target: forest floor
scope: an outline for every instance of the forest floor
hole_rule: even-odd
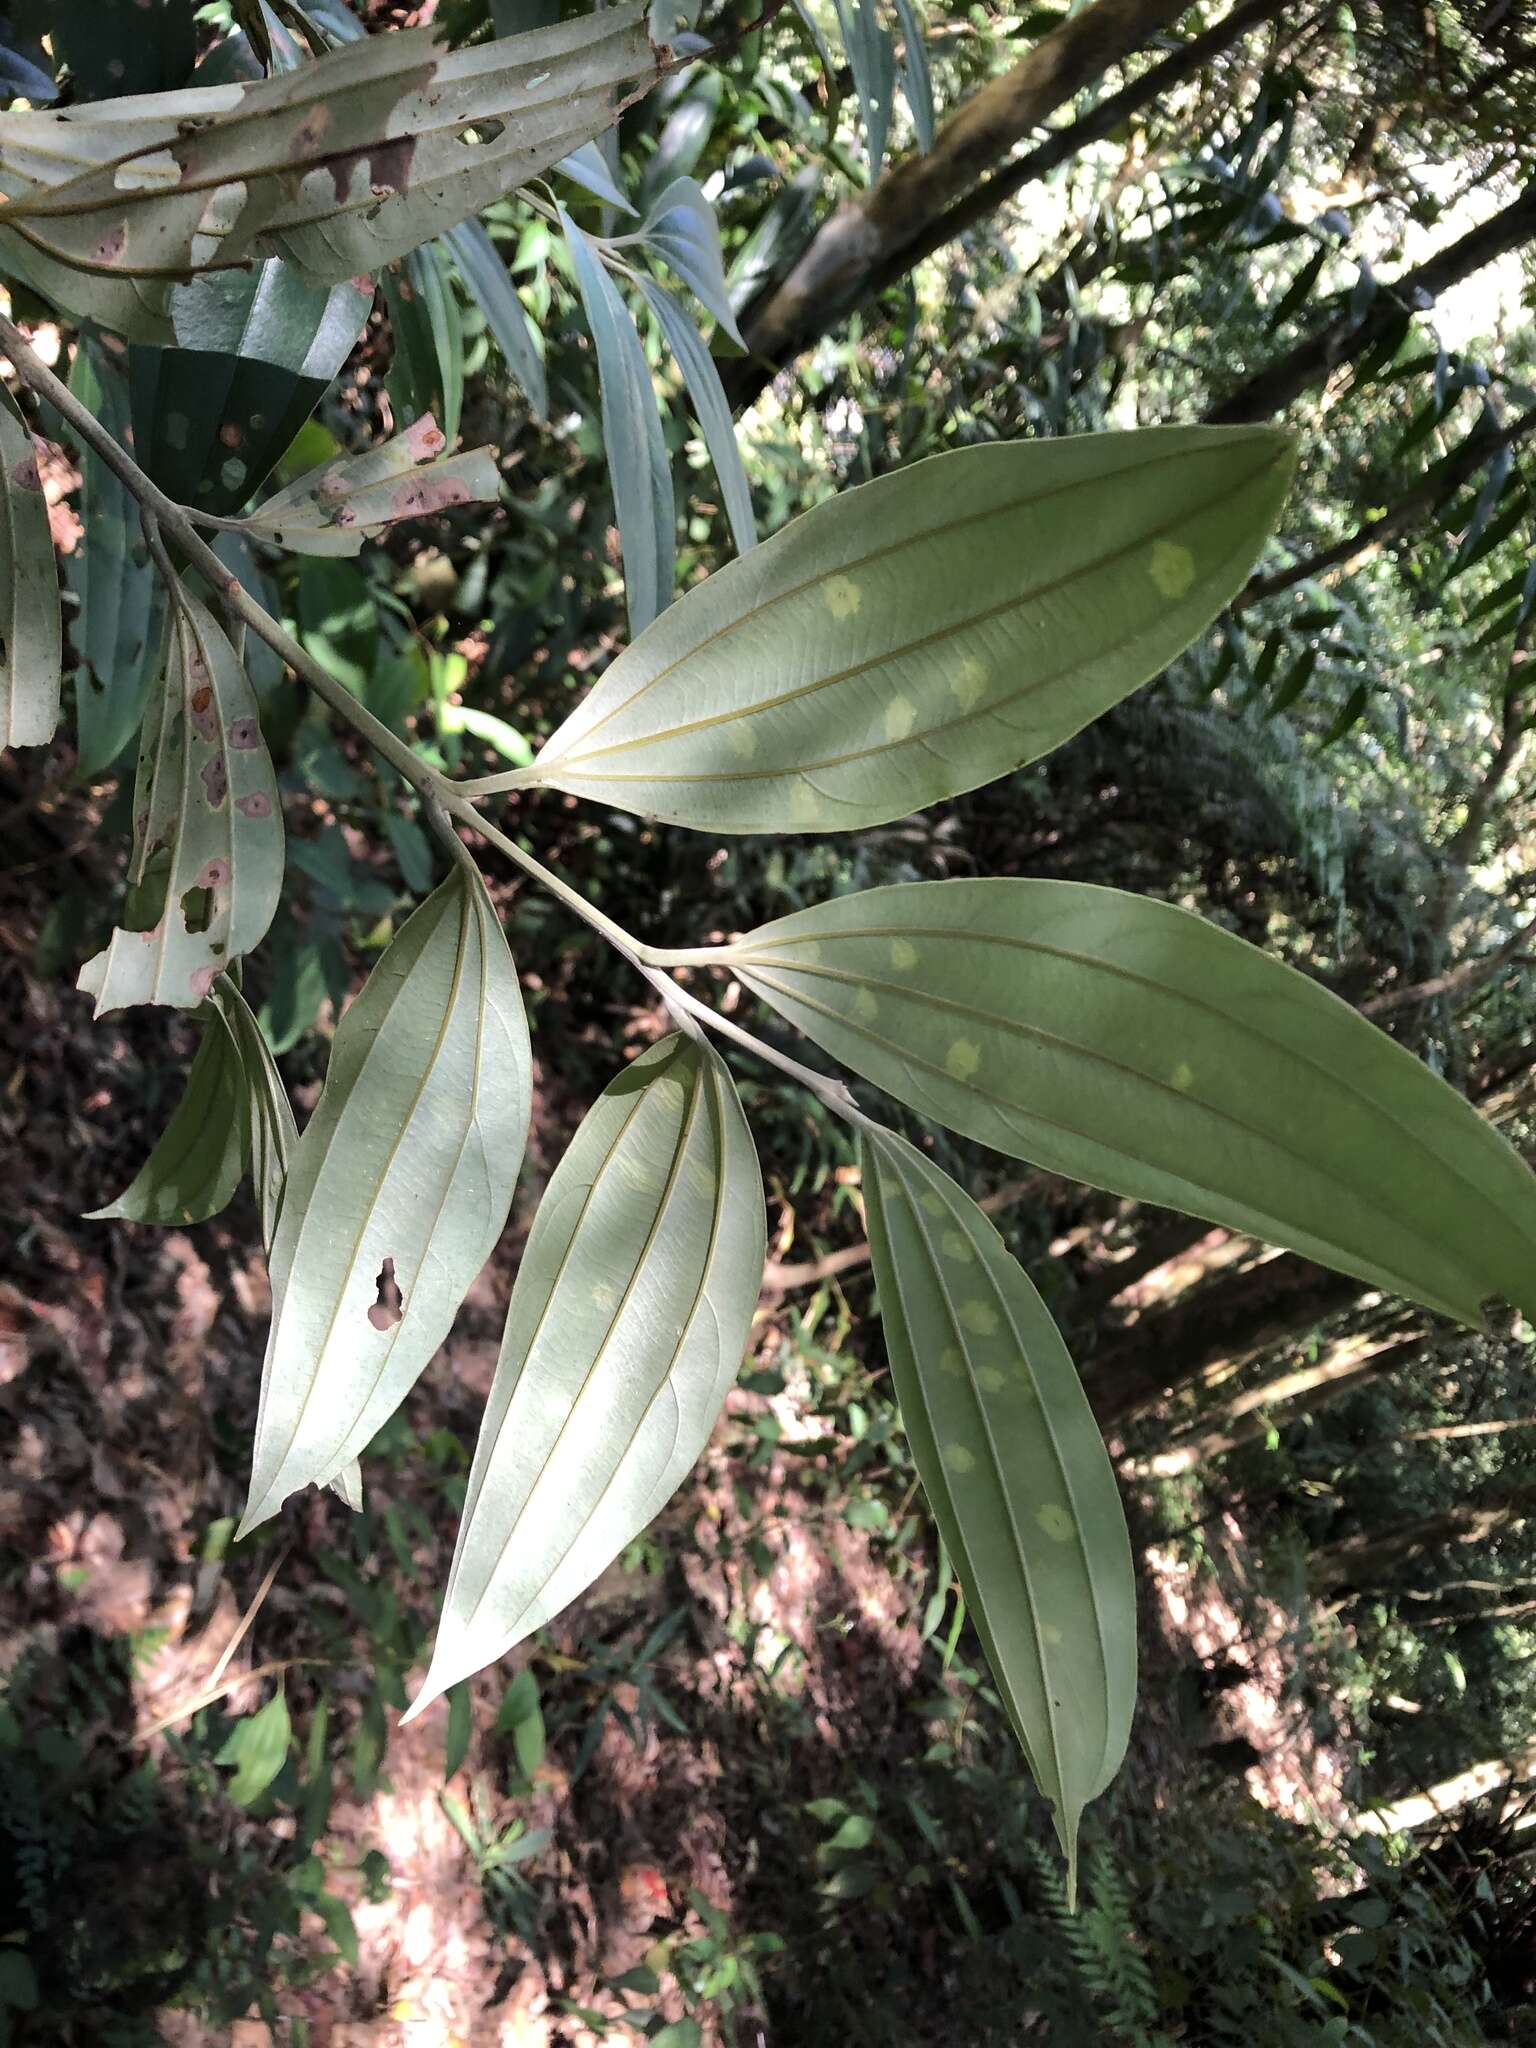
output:
[[[794,1927],[821,1875],[774,1803],[834,1796],[928,1739],[911,1706],[925,1663],[921,1584],[894,1574],[869,1533],[830,1509],[792,1397],[738,1392],[699,1476],[664,1515],[664,1572],[610,1571],[549,1634],[540,1673],[581,1687],[599,1645],[661,1624],[680,1598],[694,1614],[657,1661],[674,1715],[647,1710],[648,1674],[603,1665],[604,1731],[573,1789],[574,1741],[552,1741],[530,1798],[507,1799],[504,1745],[491,1732],[507,1668],[476,1680],[470,1746],[444,1788],[445,1704],[402,1731],[390,1709],[382,1780],[367,1797],[339,1794],[326,1848],[358,1928],[359,1960],[290,1995],[316,2048],[417,2048],[588,2041],[597,2035],[563,2006],[704,1930],[699,1897],[744,1930]],[[80,1220],[133,1177],[166,1110],[167,1048],[190,1044],[187,1027],[133,1014],[95,1022],[66,974],[42,983],[33,968],[53,876],[64,860],[92,865],[88,818],[54,813],[60,845],[14,865],[0,893],[0,1440],[0,1679],[25,1649],[67,1647],[81,1626],[134,1645],[133,1724],[110,1731],[127,1753],[159,1756],[215,1673],[235,1711],[264,1697],[257,1671],[307,1656],[315,1603],[345,1612],[344,1598],[313,1561],[349,1513],[329,1495],[289,1507],[277,1575],[244,1635],[235,1639],[278,1547],[212,1564],[203,1555],[209,1526],[240,1511],[242,1448],[254,1417],[268,1299],[254,1216],[243,1198],[213,1223],[182,1231]],[[1339,1816],[1340,1756],[1299,1711],[1282,1628],[1247,1586],[1243,1529],[1229,1516],[1210,1532],[1199,1577],[1165,1544],[1144,1550],[1146,1675],[1131,1767],[1154,1801],[1170,1800],[1202,1765],[1174,1702],[1179,1672],[1225,1672],[1201,1740],[1223,1746],[1259,1801],[1293,1817]],[[409,1439],[445,1429],[472,1444],[529,1205],[526,1201],[406,1410]],[[451,1554],[454,1523],[406,1456],[369,1478],[371,1508],[418,1501],[408,1594],[428,1607]],[[490,1896],[444,1790],[492,1841],[513,1818],[551,1832],[515,1928]],[[544,1076],[527,1180],[545,1180],[576,1110]],[[164,2015],[166,2040],[257,2048],[274,2038],[255,2017],[212,2032],[183,2013]],[[727,1448],[768,1414],[777,1448],[753,1461],[748,1502]],[[786,1737],[766,1703],[772,1671],[794,1669],[796,1722]],[[744,1512],[773,1535],[771,1568],[743,1576]],[[372,1849],[388,1856],[388,1888],[372,1903],[355,1868]],[[355,1667],[336,1688],[356,1708],[368,1684],[368,1640],[358,1631]],[[755,1338],[760,1361],[779,1354],[783,1316],[766,1302]],[[705,2040],[768,2041],[749,2011]],[[901,1933],[918,1965],[936,1930],[909,1922]],[[293,1663],[289,1694],[303,1699],[303,1664]]]

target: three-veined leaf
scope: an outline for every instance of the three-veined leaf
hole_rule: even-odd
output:
[[[760,1284],[765,1250],[764,1201],[755,1151],[730,1077],[713,1048],[691,1037],[672,1036],[644,1054],[600,1096],[557,1168],[536,1216],[511,1299],[502,1348],[474,1460],[432,1665],[412,1714],[458,1680],[494,1661],[574,1598],[655,1516],[701,1453],[742,1357]]]
[[[851,829],[881,823],[979,785],[1051,750],[1156,673],[1203,629],[1240,586],[1285,497],[1292,443],[1270,429],[1189,429],[1097,434],[953,451],[840,494],[687,593],[616,660],[526,773],[497,786],[552,787],[711,832]]]
[[[77,984],[96,998],[96,1014],[141,1002],[193,1008],[208,997],[216,976],[261,942],[276,909],[283,875],[284,837],[273,766],[261,733],[255,694],[230,641],[205,607],[179,584],[173,589],[169,666],[144,722],[134,797],[134,840],[128,909],[132,925],[115,930],[107,948],[83,966]]]
[[[867,1220],[880,1309],[903,1425],[1002,1697],[1039,1787],[1052,1802],[1058,1835],[1075,1876],[1077,1828],[1084,1805],[1108,1786],[1124,1756],[1137,1689],[1134,1565],[1114,1473],[1068,1352],[1041,1297],[974,1200],[909,1143],[873,1125],[863,1126],[861,1152]]]
[[[1536,1308],[1536,1175],[1447,1083],[1335,996],[1293,969],[1188,911],[1110,889],[1066,882],[993,879],[895,885],[838,898],[762,927],[721,955],[750,988],[845,1065],[919,1111],[998,1149],[1120,1194],[1177,1208],[1286,1247],[1474,1324],[1488,1295]]]
[[[293,1154],[270,1260],[273,1312],[262,1383],[250,1492],[242,1530],[266,1521],[299,1486],[329,1482],[358,1454],[403,1398],[447,1333],[455,1312],[502,1230],[521,1162],[529,1117],[531,1070],[526,1022],[515,967],[482,881],[465,858],[406,922],[339,1023],[320,1100]]]

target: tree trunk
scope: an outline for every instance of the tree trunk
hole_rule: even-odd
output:
[[[1195,1380],[1219,1363],[1237,1366],[1284,1338],[1308,1329],[1346,1307],[1367,1289],[1356,1278],[1335,1274],[1292,1254],[1265,1261],[1213,1284],[1197,1288],[1165,1310],[1106,1337],[1089,1369],[1086,1384],[1091,1404],[1102,1425],[1120,1423]]]
[[[1436,299],[1443,291],[1536,236],[1536,187],[1533,183],[1515,202],[1379,292],[1360,318],[1346,312],[1300,344],[1286,356],[1248,380],[1206,414],[1211,423],[1243,423],[1265,420],[1286,409],[1296,398],[1382,338],[1405,311]]]
[[[1425,1333],[1421,1328],[1410,1335],[1376,1342],[1354,1336],[1334,1345],[1317,1363],[1245,1391],[1227,1407],[1221,1426],[1179,1440],[1161,1452],[1122,1468],[1131,1477],[1173,1477],[1264,1435],[1274,1421],[1274,1410],[1290,1403],[1301,1403],[1303,1412],[1312,1413],[1358,1387],[1363,1381],[1385,1375],[1413,1361],[1422,1351]]]
[[[1377,1534],[1361,1534],[1315,1549],[1309,1557],[1308,1574],[1314,1591],[1359,1592],[1381,1586],[1404,1561],[1455,1544],[1484,1542],[1526,1520],[1536,1491],[1528,1485],[1499,1499],[1479,1504],[1463,1504]]]
[[[747,314],[743,332],[752,359],[731,379],[731,397],[738,406],[749,401],[780,364],[827,330],[893,260],[1053,111],[1184,14],[1188,0],[1094,0],[1039,41],[1013,69],[985,86],[955,112],[939,131],[931,151],[907,157],[895,165],[858,200],[845,201],[819,229],[786,278]]]

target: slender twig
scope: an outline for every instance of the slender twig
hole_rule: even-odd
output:
[[[462,824],[475,831],[607,940],[666,1000],[670,1008],[701,1023],[794,1078],[840,1116],[864,1123],[845,1084],[799,1063],[701,1001],[659,968],[701,955],[651,948],[592,904],[521,845],[479,814],[472,784],[456,785],[415,754],[266,611],[204,541],[187,509],[169,498],[34,353],[18,326],[0,314],[0,353],[10,360],[22,382],[50,405],[138,500],[157,565],[175,593],[175,573],[163,546],[166,535],[175,541],[190,564],[206,578],[222,606],[272,649],[338,718],[350,726],[418,793],[429,821],[459,860],[468,857],[453,825]]]

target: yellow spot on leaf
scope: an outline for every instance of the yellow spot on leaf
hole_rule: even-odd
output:
[[[944,1233],[941,1242],[945,1254],[960,1263],[967,1264],[972,1262],[974,1254],[971,1244],[960,1232],[952,1230]]]
[[[1152,578],[1161,594],[1171,600],[1182,598],[1189,590],[1195,580],[1196,566],[1192,552],[1183,544],[1158,539],[1153,545],[1149,565]]]
[[[1052,1647],[1060,1646],[1064,1639],[1062,1630],[1054,1624],[1042,1624],[1042,1635],[1045,1642]]]
[[[961,1444],[953,1443],[944,1447],[944,1460],[952,1471],[958,1474],[965,1474],[974,1469],[975,1460],[971,1451]]]
[[[828,608],[836,619],[844,620],[859,612],[862,594],[857,584],[845,576],[838,575],[829,578],[823,587],[823,596]]]
[[[955,1347],[951,1346],[944,1349],[940,1358],[940,1368],[946,1374],[953,1377],[961,1376],[963,1368],[963,1361],[960,1351]]]
[[[736,757],[743,760],[750,760],[757,752],[757,742],[755,733],[742,722],[738,721],[726,726],[726,733],[729,746]]]
[[[950,683],[951,692],[962,710],[969,710],[976,705],[984,694],[991,679],[991,672],[988,665],[973,655],[962,660]]]
[[[899,970],[909,970],[916,966],[918,957],[915,947],[907,940],[899,937],[892,940],[890,950],[891,964]]]
[[[1192,1086],[1195,1078],[1192,1067],[1186,1062],[1180,1061],[1176,1067],[1171,1078],[1171,1086],[1181,1091],[1188,1091]]]
[[[998,1326],[998,1320],[995,1308],[981,1299],[973,1298],[963,1303],[959,1313],[959,1320],[966,1329],[977,1335],[988,1336],[995,1334]]]
[[[854,1009],[857,1016],[865,1022],[873,1022],[878,1015],[879,1007],[877,999],[867,988],[859,988],[854,999]]]
[[[1001,1393],[1006,1385],[1005,1375],[996,1366],[983,1366],[977,1370],[976,1378],[983,1390],[992,1393]]]
[[[1048,1503],[1037,1511],[1036,1520],[1042,1531],[1054,1541],[1067,1542],[1073,1534],[1074,1524],[1067,1510],[1058,1504]]]
[[[599,1282],[592,1287],[591,1296],[593,1303],[600,1311],[609,1312],[616,1306],[618,1297],[616,1289],[606,1282]]]
[[[929,1215],[938,1218],[946,1214],[945,1204],[936,1190],[927,1189],[921,1197],[922,1206]]]
[[[889,740],[898,741],[909,735],[915,722],[915,708],[906,697],[895,697],[887,706],[885,716],[885,729]]]
[[[945,1060],[946,1071],[956,1080],[965,1081],[973,1077],[980,1064],[980,1052],[973,1042],[958,1039],[950,1045]]]
[[[817,799],[815,791],[802,779],[796,782],[792,790],[790,806],[792,820],[804,823],[811,821],[817,813]]]

